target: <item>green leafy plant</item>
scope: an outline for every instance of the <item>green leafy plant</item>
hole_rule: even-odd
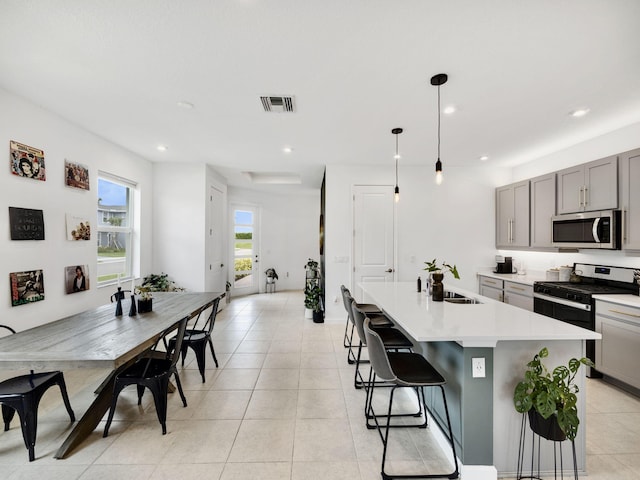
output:
[[[305,269],[312,272],[317,272],[319,267],[319,266],[318,262],[310,258],[309,258],[305,266]]]
[[[139,295],[141,300],[148,300],[152,298],[150,287],[141,285],[135,287],[135,293]]]
[[[455,279],[460,279],[459,273],[457,269],[456,265],[451,266],[451,265],[444,262],[438,266],[436,259],[434,259],[430,262],[423,262],[427,265],[424,269],[430,273],[444,273],[448,271],[453,275]]]
[[[577,408],[577,395],[579,388],[574,382],[577,373],[581,365],[594,367],[593,362],[587,358],[571,358],[567,366],[561,365],[554,368],[551,373],[543,363],[542,359],[548,356],[548,348],[543,348],[527,365],[527,369],[523,380],[516,385],[513,398],[516,411],[524,414],[534,408],[545,420],[555,414],[560,428],[571,441],[576,438],[579,422]]]
[[[168,274],[162,273],[160,274],[150,274],[143,278],[143,283],[135,289],[141,292],[143,288],[148,292],[159,292],[184,291],[184,288],[176,286],[175,282],[169,279]]]
[[[321,288],[317,282],[308,282],[305,288],[305,308],[307,308],[317,312],[321,310]]]

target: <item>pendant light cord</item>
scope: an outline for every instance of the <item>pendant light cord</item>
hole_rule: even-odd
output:
[[[441,120],[440,97],[440,85],[438,85],[438,136],[437,149],[437,153],[438,161],[440,158],[440,140]]]
[[[396,188],[398,185],[398,134],[395,134],[396,138],[396,145],[395,164],[396,184]]]

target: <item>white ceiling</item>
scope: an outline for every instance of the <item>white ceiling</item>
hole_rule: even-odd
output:
[[[640,120],[640,0],[625,0],[155,0],[0,0],[0,85],[83,127],[152,161],[205,162],[215,166],[233,185],[250,186],[246,171],[301,174],[303,185],[277,186],[282,192],[319,187],[325,164],[387,164],[393,176],[394,127],[405,128],[399,139],[401,163],[433,165],[436,159],[437,89],[429,84],[430,77],[441,72],[449,74],[449,81],[441,89],[442,107],[453,103],[459,109],[454,115],[442,115],[442,157],[444,169],[478,164],[480,155],[491,156],[484,166],[517,164]],[[297,113],[264,113],[260,95],[295,95]],[[591,109],[587,116],[576,120],[568,113],[583,106]],[[181,100],[194,104],[192,110],[177,106]],[[167,152],[157,151],[159,143],[168,146]],[[294,148],[290,155],[283,152],[285,145]]]

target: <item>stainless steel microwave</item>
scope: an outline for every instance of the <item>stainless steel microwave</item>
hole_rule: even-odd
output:
[[[560,215],[552,217],[552,246],[564,248],[620,249],[620,210],[608,210],[606,211],[599,211]]]

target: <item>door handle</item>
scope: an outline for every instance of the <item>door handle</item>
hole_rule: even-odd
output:
[[[388,273],[392,273],[393,271],[393,269],[391,268],[388,269],[384,272]]]

